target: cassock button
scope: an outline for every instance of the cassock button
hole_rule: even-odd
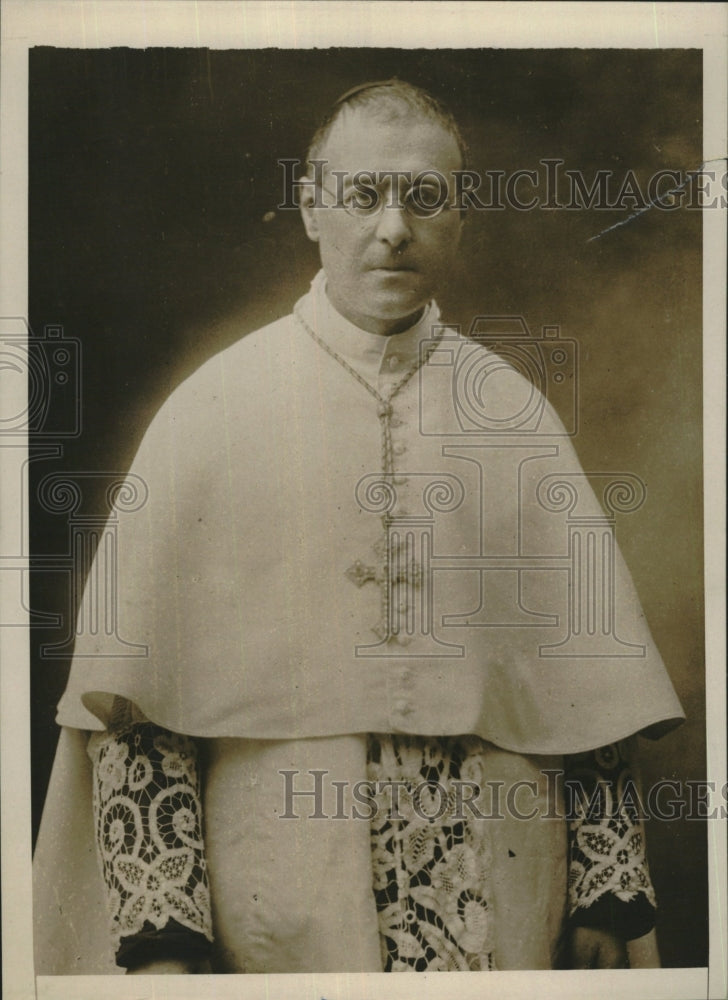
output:
[[[403,442],[399,442],[394,445],[393,450],[395,454],[400,455],[404,454],[408,448]]]
[[[400,475],[396,475],[392,478],[395,485],[405,485],[407,482],[407,477]]]
[[[403,422],[400,418],[396,416],[392,416],[390,422],[391,426],[397,428],[401,426]]]
[[[409,646],[412,640],[412,637],[403,633],[397,634],[397,641],[400,646],[405,647]]]
[[[396,370],[399,366],[400,360],[398,356],[393,355],[388,359],[388,365],[391,371]]]
[[[403,699],[398,699],[395,703],[394,707],[396,712],[401,715],[407,715],[412,713],[413,708],[410,703]]]
[[[381,403],[378,407],[378,415],[380,418],[383,417],[391,416],[392,412],[392,408],[391,404],[385,403]]]

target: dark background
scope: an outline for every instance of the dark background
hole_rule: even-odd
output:
[[[171,388],[207,357],[251,330],[288,312],[317,269],[318,257],[295,212],[275,210],[284,195],[278,158],[301,156],[319,118],[335,97],[359,82],[396,75],[426,87],[449,103],[468,135],[475,170],[539,169],[539,160],[556,156],[591,180],[598,169],[615,170],[616,187],[631,168],[643,187],[657,169],[695,170],[701,162],[702,79],[700,50],[398,50],[376,49],[219,51],[175,49],[38,50],[30,51],[29,262],[31,328],[37,337],[51,324],[81,342],[82,434],[63,441],[63,456],[30,463],[31,547],[38,566],[31,579],[32,611],[61,614],[61,628],[33,628],[31,661],[34,831],[38,824],[57,736],[53,709],[64,688],[69,662],[42,657],[39,644],[63,640],[75,613],[67,571],[49,568],[53,557],[68,555],[68,516],[48,513],[34,502],[38,482],[49,473],[126,470],[148,422]],[[629,209],[471,212],[464,239],[461,269],[439,301],[445,317],[466,326],[476,313],[523,315],[535,333],[546,323],[578,341],[581,354],[578,451],[586,471],[632,471],[647,483],[647,501],[640,510],[618,521],[617,535],[689,721],[655,745],[643,740],[644,780],[705,778],[701,454],[701,219],[698,210],[652,211],[592,242],[588,239],[631,214]],[[665,966],[707,965],[706,828],[700,821],[651,822],[646,825],[652,872],[660,903],[658,931]],[[89,479],[84,500],[87,511],[103,511],[102,495]],[[62,422],[60,397],[48,419]]]

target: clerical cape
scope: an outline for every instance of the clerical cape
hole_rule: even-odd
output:
[[[116,622],[120,637],[138,648],[109,649],[101,615],[95,630],[81,623],[71,677],[57,714],[60,724],[89,729],[103,727],[111,696],[124,695],[158,724],[189,735],[281,739],[376,731],[434,734],[475,733],[503,748],[528,753],[577,753],[682,715],[615,542],[613,518],[596,499],[560,422],[547,402],[525,428],[498,429],[522,404],[522,377],[510,369],[505,377],[490,376],[493,397],[484,399],[485,427],[462,427],[457,410],[469,387],[458,370],[487,352],[441,330],[432,307],[414,329],[385,339],[356,329],[325,308],[320,290],[299,304],[309,327],[333,338],[337,356],[387,391],[433,339],[442,339],[392,402],[394,471],[382,470],[382,435],[376,399],[291,316],[248,336],[207,362],[166,400],[144,439],[130,473],[148,489],[148,500],[137,513],[119,516]],[[420,602],[413,626],[380,638],[383,581],[352,582],[358,568],[384,563],[381,550],[405,539],[424,580],[403,581],[407,603]],[[399,603],[399,583],[390,579],[390,604]]]

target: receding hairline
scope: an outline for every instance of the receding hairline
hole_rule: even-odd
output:
[[[307,150],[306,161],[309,168],[312,160],[319,158],[336,126],[354,113],[365,114],[384,123],[389,123],[404,119],[411,122],[414,117],[438,126],[455,141],[464,169],[468,158],[468,149],[455,118],[443,103],[423,89],[399,80],[371,84],[365,84],[339,99],[327,113],[314,134]]]
[[[359,117],[372,120],[371,135],[376,136],[377,125],[385,128],[401,124],[403,130],[410,126],[431,128],[436,135],[442,137],[439,143],[442,149],[452,150],[458,161],[462,162],[462,152],[455,137],[443,125],[439,120],[423,115],[414,116],[410,114],[386,114],[373,113],[368,109],[345,109],[335,120],[317,145],[308,152],[307,167],[310,173],[312,160],[325,163],[324,169],[335,167],[339,148],[339,137],[345,135],[345,130],[349,122]],[[364,167],[370,167],[371,163],[365,163]]]

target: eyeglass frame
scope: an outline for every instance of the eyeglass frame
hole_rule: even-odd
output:
[[[329,172],[337,178],[338,192],[331,191],[319,180],[316,185],[337,200],[333,206],[317,206],[321,207],[342,207],[350,217],[360,220],[365,220],[378,217],[384,209],[386,198],[371,183],[374,177],[374,171],[360,171],[354,175],[352,187],[345,198],[343,191],[343,178],[348,177],[348,172],[333,170]],[[390,188],[389,208],[395,207],[406,212],[409,218],[419,221],[427,221],[438,217],[447,209],[462,212],[464,207],[449,202],[446,197],[439,205],[429,207],[425,206],[423,214],[412,211],[407,202],[418,203],[411,197],[412,193],[422,189],[420,178],[427,176],[438,178],[438,190],[442,193],[443,181],[449,196],[449,187],[441,172],[433,170],[426,170],[419,173],[395,205],[393,198],[395,189],[393,183]],[[376,196],[376,202],[369,207],[360,205],[352,211],[352,206],[347,200],[353,193],[355,197],[363,193],[367,197]],[[395,174],[407,172],[388,171],[384,173],[393,178]],[[371,182],[367,184],[360,183],[365,177]]]

